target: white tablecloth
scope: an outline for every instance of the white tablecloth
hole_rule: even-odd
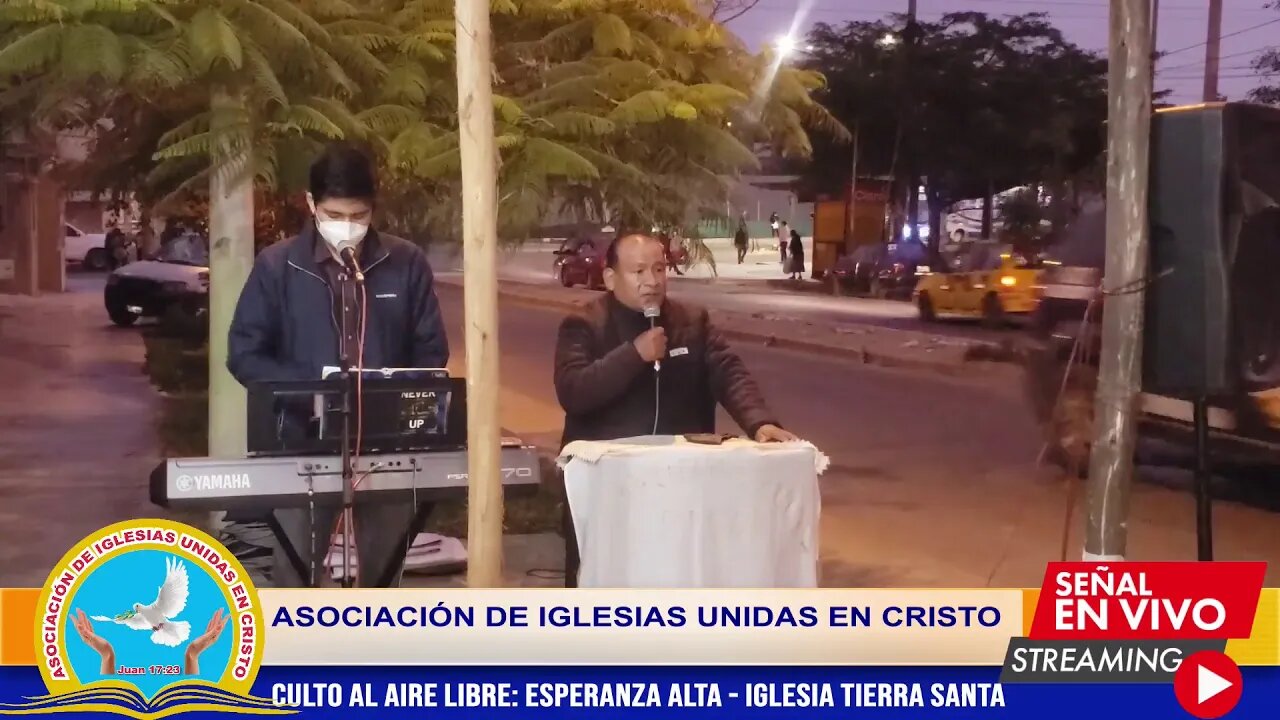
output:
[[[828,459],[807,442],[763,444],[734,439],[718,446],[694,444],[677,437],[652,436],[605,442],[581,442],[568,444],[559,457],[580,551],[579,587],[816,587],[818,570],[819,474],[825,469]]]

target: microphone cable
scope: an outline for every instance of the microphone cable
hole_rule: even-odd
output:
[[[653,363],[654,372],[655,394],[655,402],[653,424],[651,435],[657,435],[660,413],[660,380],[661,376],[660,367],[660,359]],[[651,331],[657,327],[656,320],[658,316],[658,312],[657,308],[646,308],[644,313],[650,321]]]
[[[368,314],[367,291],[365,284],[359,282],[360,320],[359,337],[357,346],[356,377],[356,429],[355,446],[352,458],[353,468],[357,465],[362,451],[363,429],[363,376]],[[341,509],[335,521],[326,552],[326,564],[332,575],[335,563],[329,559],[339,544],[339,537],[343,533],[346,522],[350,522],[353,544],[355,540],[356,526],[353,506],[350,519],[346,517],[345,507]],[[353,477],[353,491],[358,489],[360,485],[376,468],[371,468]],[[355,577],[351,579],[353,587],[358,586],[359,566],[357,557]],[[346,548],[347,552],[357,551],[358,547]],[[340,342],[346,341],[340,337]]]
[[[655,400],[654,417],[652,435],[657,435],[660,410],[660,380],[661,374],[659,370],[655,369],[654,373],[655,387]]]

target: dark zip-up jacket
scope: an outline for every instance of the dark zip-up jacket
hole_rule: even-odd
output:
[[[752,438],[763,424],[779,424],[740,357],[730,349],[723,335],[711,324],[706,310],[666,299],[656,324],[666,330],[668,351],[657,371],[641,358],[632,341],[651,326],[643,315],[620,304],[610,292],[580,314],[566,317],[559,328],[553,381],[565,418],[562,446],[576,440],[607,440],[655,433],[666,435],[715,432],[717,402],[725,407],[736,423]]]
[[[315,242],[323,242],[310,222],[301,234],[266,248],[258,256],[237,304],[229,334],[227,368],[242,385],[264,381],[319,380],[324,366],[339,366],[339,325],[333,309],[338,288],[331,288],[315,259]],[[449,358],[447,337],[434,288],[433,275],[424,251],[410,242],[371,230],[361,244],[360,262],[365,274],[367,313],[364,362],[366,368],[403,367],[444,368]]]

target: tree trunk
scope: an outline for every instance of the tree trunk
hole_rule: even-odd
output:
[[[914,241],[919,241],[918,223],[919,211],[919,195],[920,179],[913,168],[908,175],[907,201],[906,220],[905,224],[908,233],[907,237]]]
[[[984,196],[982,210],[982,219],[981,238],[988,239],[992,237],[994,208],[993,209],[994,195],[994,184],[992,180],[988,179],[986,190]]]
[[[228,332],[238,299],[254,261],[254,219],[253,174],[248,169],[248,148],[234,148],[224,138],[221,147],[215,149],[213,161],[215,168],[210,183],[210,205],[209,236],[210,241],[208,451],[212,458],[243,458],[246,454],[246,426],[247,398],[245,389],[232,377],[226,367]],[[240,97],[223,91],[215,91],[212,99],[213,123],[226,123],[228,114],[235,114],[243,103]],[[216,536],[224,513],[211,513],[208,529]]]
[[[468,417],[468,587],[500,587],[503,579],[503,489],[501,473],[499,410],[500,389],[497,290],[497,155],[492,94],[490,17],[488,0],[456,0],[457,74],[463,208],[465,340]]]
[[[933,261],[939,261],[941,257],[941,249],[945,241],[942,224],[942,215],[945,208],[941,192],[934,183],[928,183],[927,188],[928,218],[929,234],[928,243],[930,251],[930,256]]]

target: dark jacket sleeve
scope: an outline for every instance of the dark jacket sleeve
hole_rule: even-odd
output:
[[[781,426],[768,407],[759,388],[739,356],[730,349],[724,337],[710,321],[704,309],[700,322],[705,330],[705,351],[712,392],[717,401],[726,409],[734,420],[750,437],[754,437],[758,429],[767,423]]]
[[[442,368],[446,366],[450,356],[447,336],[434,286],[434,277],[425,253],[420,251],[415,254],[415,266],[411,272],[412,282],[411,295],[414,304],[411,309],[411,345],[410,354],[415,367]]]
[[[638,374],[646,365],[633,344],[625,342],[602,357],[596,358],[593,351],[595,343],[594,334],[588,321],[580,316],[569,316],[562,321],[558,334],[554,374],[554,384],[560,405],[567,413],[580,414],[592,412],[621,397]]]
[[[268,259],[260,256],[252,269],[238,300],[228,335],[227,366],[230,373],[245,387],[254,382],[319,379],[310,377],[308,369],[279,359],[284,318],[277,288],[279,282],[278,273],[273,270]]]

